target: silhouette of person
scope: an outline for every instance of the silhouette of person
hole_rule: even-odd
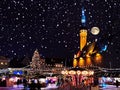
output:
[[[35,90],[36,86],[34,82],[34,81],[33,79],[30,85],[30,90]]]
[[[116,80],[116,86],[118,89],[119,84],[118,80]]]

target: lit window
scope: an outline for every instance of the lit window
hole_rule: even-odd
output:
[[[1,62],[1,65],[3,65],[3,62]]]

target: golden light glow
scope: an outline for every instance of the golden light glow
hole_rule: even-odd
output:
[[[76,71],[72,70],[68,71],[67,70],[63,70],[62,72],[61,70],[61,74],[65,75],[69,75],[67,74],[72,75],[78,75],[89,76],[94,75],[94,71],[90,71],[86,70],[82,71],[78,70]]]
[[[66,73],[64,71],[60,71],[62,72],[60,73],[64,75]]]
[[[1,62],[1,66],[2,65],[5,63]]]
[[[61,71],[61,74],[66,75],[68,75],[68,71],[66,69],[65,71]]]
[[[79,50],[76,56],[76,58],[80,57],[80,52]]]
[[[86,66],[92,65],[91,57],[89,56],[90,57],[86,56]]]
[[[77,63],[77,59],[74,58],[73,63],[73,67],[77,67],[78,61]]]
[[[79,63],[79,67],[83,67],[85,64],[85,62],[83,58],[81,57],[80,56]]]
[[[95,46],[95,42],[93,42],[89,47],[87,51],[88,54],[92,54]]]
[[[85,76],[89,75],[88,74],[88,71],[82,71],[82,75]]]
[[[90,55],[88,54],[86,54],[86,57],[90,57]]]
[[[65,74],[68,75],[68,71],[66,69]]]
[[[102,62],[102,55],[99,53],[97,53],[95,57],[95,63],[98,64]]]
[[[76,72],[79,76],[81,73],[81,71],[76,71]]]
[[[94,71],[90,71],[88,72],[89,76],[90,76],[94,74]]]
[[[81,30],[80,31],[80,51],[82,51],[82,50],[86,44],[87,40],[87,30],[83,29]]]
[[[70,71],[69,72],[70,75],[75,75],[76,73],[76,71],[72,70]]]

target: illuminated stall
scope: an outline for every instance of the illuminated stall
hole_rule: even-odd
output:
[[[71,77],[71,81],[73,86],[80,86],[81,83],[84,83],[86,85],[92,84],[94,80],[93,79],[94,71],[85,69],[84,68],[76,67],[77,68],[73,68],[69,70],[64,70],[60,73],[62,74],[66,77],[69,77],[67,76]],[[65,77],[64,79],[66,79]]]

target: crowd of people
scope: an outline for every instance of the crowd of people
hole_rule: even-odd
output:
[[[25,78],[19,78],[18,80],[17,78],[16,84],[19,89],[20,87],[18,86],[22,85],[23,85],[23,86],[22,90],[41,90],[41,88],[46,87],[50,84],[55,84],[58,88],[54,90],[93,90],[91,89],[92,85],[87,85],[85,81],[86,80],[82,80],[82,82],[80,82],[80,84],[76,86],[74,86],[72,81],[67,79],[61,79],[63,78],[59,79],[58,77],[57,81],[53,81],[52,79],[49,80],[44,83],[42,83],[38,80],[40,79],[29,79],[29,80]],[[0,87],[6,87],[7,85],[7,81],[4,79],[0,79]],[[119,83],[117,79],[115,84],[117,88],[119,87]],[[93,85],[97,85],[97,81],[94,81],[95,84]],[[97,90],[99,89],[94,89]]]
[[[84,80],[79,84],[81,85],[73,86],[72,81],[66,80],[68,79],[64,80],[62,78],[61,83],[62,84],[60,84],[58,89],[56,90],[90,90],[90,87],[86,86]]]
[[[23,84],[23,90],[28,90],[29,87],[29,90],[41,90],[41,87],[45,87],[45,84],[41,84],[38,79],[37,81],[33,79],[30,80],[30,83],[28,80],[24,79],[22,80],[18,79],[17,82],[17,84],[18,88],[20,84]]]

